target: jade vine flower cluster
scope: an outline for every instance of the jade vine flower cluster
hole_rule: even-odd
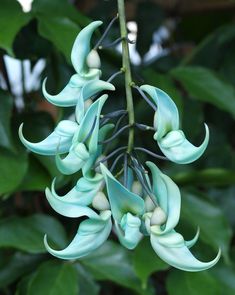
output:
[[[115,87],[109,82],[100,79],[101,73],[97,53],[91,50],[91,37],[96,28],[102,24],[99,20],[90,24],[81,31],[77,37],[73,46],[71,56],[72,64],[76,72],[62,91],[56,95],[50,95],[46,90],[46,79],[43,84],[43,94],[50,103],[62,107],[75,107],[75,120],[64,120],[60,121],[53,132],[43,141],[36,143],[31,143],[23,137],[23,123],[19,129],[19,135],[22,142],[29,150],[42,155],[54,155],[57,167],[62,174],[70,175],[80,171],[81,175],[76,184],[68,193],[63,196],[57,195],[55,188],[56,179],[52,183],[51,189],[46,188],[46,197],[52,208],[61,215],[72,218],[86,217],[79,225],[77,233],[69,245],[64,250],[56,250],[51,248],[45,235],[44,243],[47,250],[53,255],[62,259],[77,259],[87,255],[102,245],[107,239],[113,229],[122,245],[129,249],[134,249],[144,236],[149,236],[152,247],[158,256],[167,263],[179,269],[187,271],[200,271],[210,268],[219,260],[220,251],[214,260],[207,262],[200,262],[189,250],[196,242],[199,235],[199,230],[191,241],[185,241],[182,235],[175,230],[180,218],[181,196],[179,189],[176,184],[153,163],[149,161],[145,163],[150,170],[149,174],[137,157],[137,148],[127,152],[127,147],[119,147],[107,155],[104,147],[109,148],[106,144],[128,128],[139,127],[154,130],[153,136],[164,156],[158,156],[179,164],[185,164],[193,162],[201,156],[208,145],[209,135],[209,130],[206,124],[206,136],[201,146],[197,147],[188,141],[179,126],[179,116],[177,107],[171,98],[163,91],[153,86],[147,85],[140,86],[140,90],[153,105],[155,113],[153,127],[140,124],[133,126],[127,125],[118,129],[127,112],[122,110],[102,115],[102,109],[108,98],[107,94],[99,95],[104,91],[114,91]],[[91,54],[96,58],[95,63],[91,64],[89,58]],[[93,99],[92,105],[88,106],[84,102],[88,99]],[[120,159],[124,159],[121,169],[117,170]],[[140,184],[141,188],[136,193],[135,184]],[[108,123],[118,118],[116,124]],[[110,132],[114,132],[111,137],[107,137]],[[116,159],[109,163],[116,154]]]

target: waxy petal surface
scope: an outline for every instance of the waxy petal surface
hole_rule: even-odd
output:
[[[167,219],[166,223],[164,227],[160,229],[159,234],[163,234],[172,230],[178,223],[180,215],[181,201],[181,197],[179,189],[177,185],[166,175],[162,173],[154,163],[150,162],[145,162],[150,169],[152,174],[153,184],[153,191],[155,195],[159,205],[164,211],[167,215]]]
[[[54,155],[57,153],[64,153],[68,152],[71,146],[73,137],[75,132],[77,131],[79,127],[77,123],[72,121],[66,120],[64,120],[60,122],[59,123],[53,132],[45,139],[40,142],[34,143],[30,142],[24,138],[23,133],[23,123],[20,125],[19,130],[19,136],[22,143],[30,150],[38,154],[45,155]]]
[[[128,249],[134,249],[137,245],[143,236],[143,235],[140,231],[141,222],[140,218],[132,215],[133,214],[127,213],[128,214],[124,215],[119,225],[117,221],[115,221],[116,232],[118,236],[119,240],[122,245]]]
[[[158,140],[158,144],[161,150],[166,157],[173,162],[180,164],[187,164],[192,162],[198,159],[204,152],[207,147],[209,140],[209,129],[207,125],[205,124],[206,135],[205,136],[203,143],[198,147],[197,147],[192,144],[186,139],[184,134],[181,130],[169,132],[166,136],[159,141]]]
[[[186,245],[182,235],[181,235],[173,230],[161,236],[154,233],[151,227],[151,244],[154,250],[159,257],[164,261],[174,267],[182,270],[187,271],[193,272],[202,271],[212,267],[217,263],[219,259],[221,254],[220,249],[216,257],[216,258],[209,262],[202,262],[195,258]]]
[[[157,130],[154,136],[154,139],[157,140],[161,139],[164,136],[170,131],[179,129],[179,117],[178,110],[173,100],[163,91],[162,90],[152,86],[148,85],[142,85],[140,88],[148,94],[152,99],[156,105],[157,106],[157,110],[155,114],[154,123],[154,128]]]
[[[85,256],[96,250],[98,248],[106,241],[111,231],[112,226],[111,219],[111,211],[104,211],[96,218],[88,219],[82,222],[79,227],[78,231],[71,243],[63,250],[55,250],[50,247],[47,241],[47,236],[44,237],[44,243],[47,250],[50,253],[54,256],[63,259],[77,259]]]
[[[112,214],[114,219],[119,223],[120,223],[124,214],[131,213],[137,216],[142,216],[144,212],[145,208],[144,201],[142,198],[135,194],[131,192],[126,188],[118,181],[117,181],[108,169],[101,163],[100,165],[102,173],[105,179],[107,189],[108,197],[110,202]]]

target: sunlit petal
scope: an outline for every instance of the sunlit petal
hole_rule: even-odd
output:
[[[164,155],[170,160],[176,163],[181,164],[187,164],[192,162],[198,159],[204,152],[207,147],[209,140],[209,130],[207,125],[205,123],[205,127],[206,133],[205,138],[202,144],[198,147],[197,147],[192,144],[186,139],[184,134],[181,130],[169,132],[166,136],[159,141],[158,142],[160,148]]]
[[[83,29],[80,31],[76,39],[72,48],[71,56],[71,60],[74,68],[79,75],[85,76],[89,70],[87,64],[87,57],[91,50],[90,42],[92,35],[94,32],[102,23],[101,21],[94,21],[88,25]]]
[[[209,262],[202,262],[195,258],[186,245],[182,235],[181,235],[173,230],[170,232],[160,236],[154,233],[151,228],[152,233],[150,238],[152,246],[157,255],[164,261],[172,266],[185,271],[189,271],[193,272],[205,270],[212,267],[217,263],[219,259],[221,254],[220,249],[215,259]]]
[[[152,86],[148,85],[142,85],[140,88],[148,94],[153,100],[157,107],[157,110],[155,114],[154,122],[154,126],[157,131],[156,132],[153,139],[157,140],[161,139],[164,136],[170,131],[179,129],[179,117],[178,110],[174,102],[168,95],[168,94],[163,91],[162,90]]]
[[[60,251],[52,249],[48,244],[47,240],[47,236],[44,237],[44,243],[46,248],[52,255],[62,259],[77,259],[85,256],[92,252],[101,246],[107,239],[111,231],[112,226],[111,219],[111,211],[104,211],[96,218],[90,219],[83,221],[80,225],[77,233],[71,243],[64,249]]]
[[[78,129],[79,128],[78,124],[72,121],[66,120],[62,120],[57,126],[53,132],[45,139],[40,142],[34,143],[30,142],[24,138],[23,133],[23,123],[20,125],[19,130],[19,136],[22,143],[30,150],[36,153],[43,155],[54,155],[57,153],[64,153],[68,152],[70,147],[72,143],[72,139],[74,134]]]
[[[128,213],[123,216],[121,221],[120,224],[116,221],[115,222],[116,232],[118,236],[120,243],[125,247],[129,249],[134,249],[137,245],[143,236],[141,232],[140,231],[141,222],[140,218],[132,215],[133,214]]]
[[[164,211],[167,215],[167,220],[165,225],[159,232],[159,234],[163,234],[173,229],[178,223],[180,215],[181,197],[179,189],[177,185],[166,175],[162,173],[154,163],[150,162],[146,162],[147,165],[151,170],[153,182],[153,191],[159,205]]]
[[[120,223],[123,216],[129,212],[130,213],[137,216],[141,216],[144,212],[145,207],[143,199],[137,195],[131,192],[126,188],[118,181],[117,181],[107,168],[101,163],[100,165],[102,173],[105,179],[107,190],[108,195],[111,207],[112,214],[115,220],[119,223]]]

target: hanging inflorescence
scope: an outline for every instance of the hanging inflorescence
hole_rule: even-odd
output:
[[[205,123],[206,136],[202,144],[198,147],[191,144],[186,138],[179,125],[179,116],[177,107],[171,98],[163,91],[153,86],[147,85],[137,86],[133,85],[152,108],[155,114],[152,127],[139,123],[123,125],[123,121],[128,114],[127,110],[119,110],[106,114],[102,114],[102,109],[108,98],[108,94],[98,95],[105,91],[115,91],[115,87],[111,83],[117,76],[125,71],[123,68],[106,81],[100,79],[101,74],[99,57],[96,50],[91,50],[90,42],[93,32],[103,23],[95,20],[81,31],[74,42],[71,55],[72,64],[76,72],[71,78],[65,88],[58,95],[49,95],[46,89],[46,78],[43,84],[43,94],[50,103],[60,107],[75,107],[75,120],[62,120],[48,137],[39,143],[31,143],[24,138],[22,133],[23,123],[20,127],[19,135],[22,142],[29,150],[42,155],[54,155],[57,167],[62,174],[71,175],[81,170],[83,176],[77,180],[77,184],[65,196],[58,196],[55,190],[55,179],[50,190],[46,187],[46,197],[53,209],[61,215],[72,218],[88,217],[81,222],[74,238],[64,250],[55,250],[50,247],[45,236],[44,242],[47,250],[53,255],[62,259],[77,259],[87,255],[102,245],[107,239],[113,227],[114,231],[122,245],[129,249],[134,249],[144,236],[150,236],[150,241],[155,252],[163,260],[174,267],[188,271],[200,271],[210,268],[219,260],[220,251],[215,259],[209,262],[202,262],[195,258],[189,250],[196,242],[199,235],[199,230],[191,241],[185,241],[182,235],[175,231],[180,215],[181,197],[179,187],[153,163],[149,161],[144,164],[139,160],[138,153],[142,152],[161,160],[168,160],[180,164],[190,163],[198,159],[203,153],[208,145],[209,135],[209,129]],[[131,152],[127,146],[122,146],[108,152],[108,144],[124,132],[134,128],[145,130],[150,130],[154,132],[153,138],[157,143],[163,155],[159,155],[142,147],[132,147]],[[88,106],[85,102],[91,98],[93,103]],[[100,47],[104,37],[95,47]],[[136,194],[136,183],[140,188]],[[123,38],[119,38],[115,44]]]

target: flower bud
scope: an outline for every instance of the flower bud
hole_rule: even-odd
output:
[[[145,206],[146,212],[151,212],[155,209],[156,205],[155,205],[152,200],[148,195],[145,199]]]
[[[162,225],[166,222],[167,218],[166,214],[161,207],[156,207],[151,217],[150,224],[151,226],[156,225]]]
[[[89,68],[93,68],[98,69],[100,68],[101,64],[100,58],[96,50],[91,50],[87,57],[87,64]]]
[[[139,181],[134,181],[132,185],[132,192],[138,195],[141,195],[142,191],[142,186]]]
[[[100,211],[109,210],[110,208],[109,202],[108,201],[104,193],[102,192],[98,192],[94,198],[92,202],[92,204],[93,208]]]

